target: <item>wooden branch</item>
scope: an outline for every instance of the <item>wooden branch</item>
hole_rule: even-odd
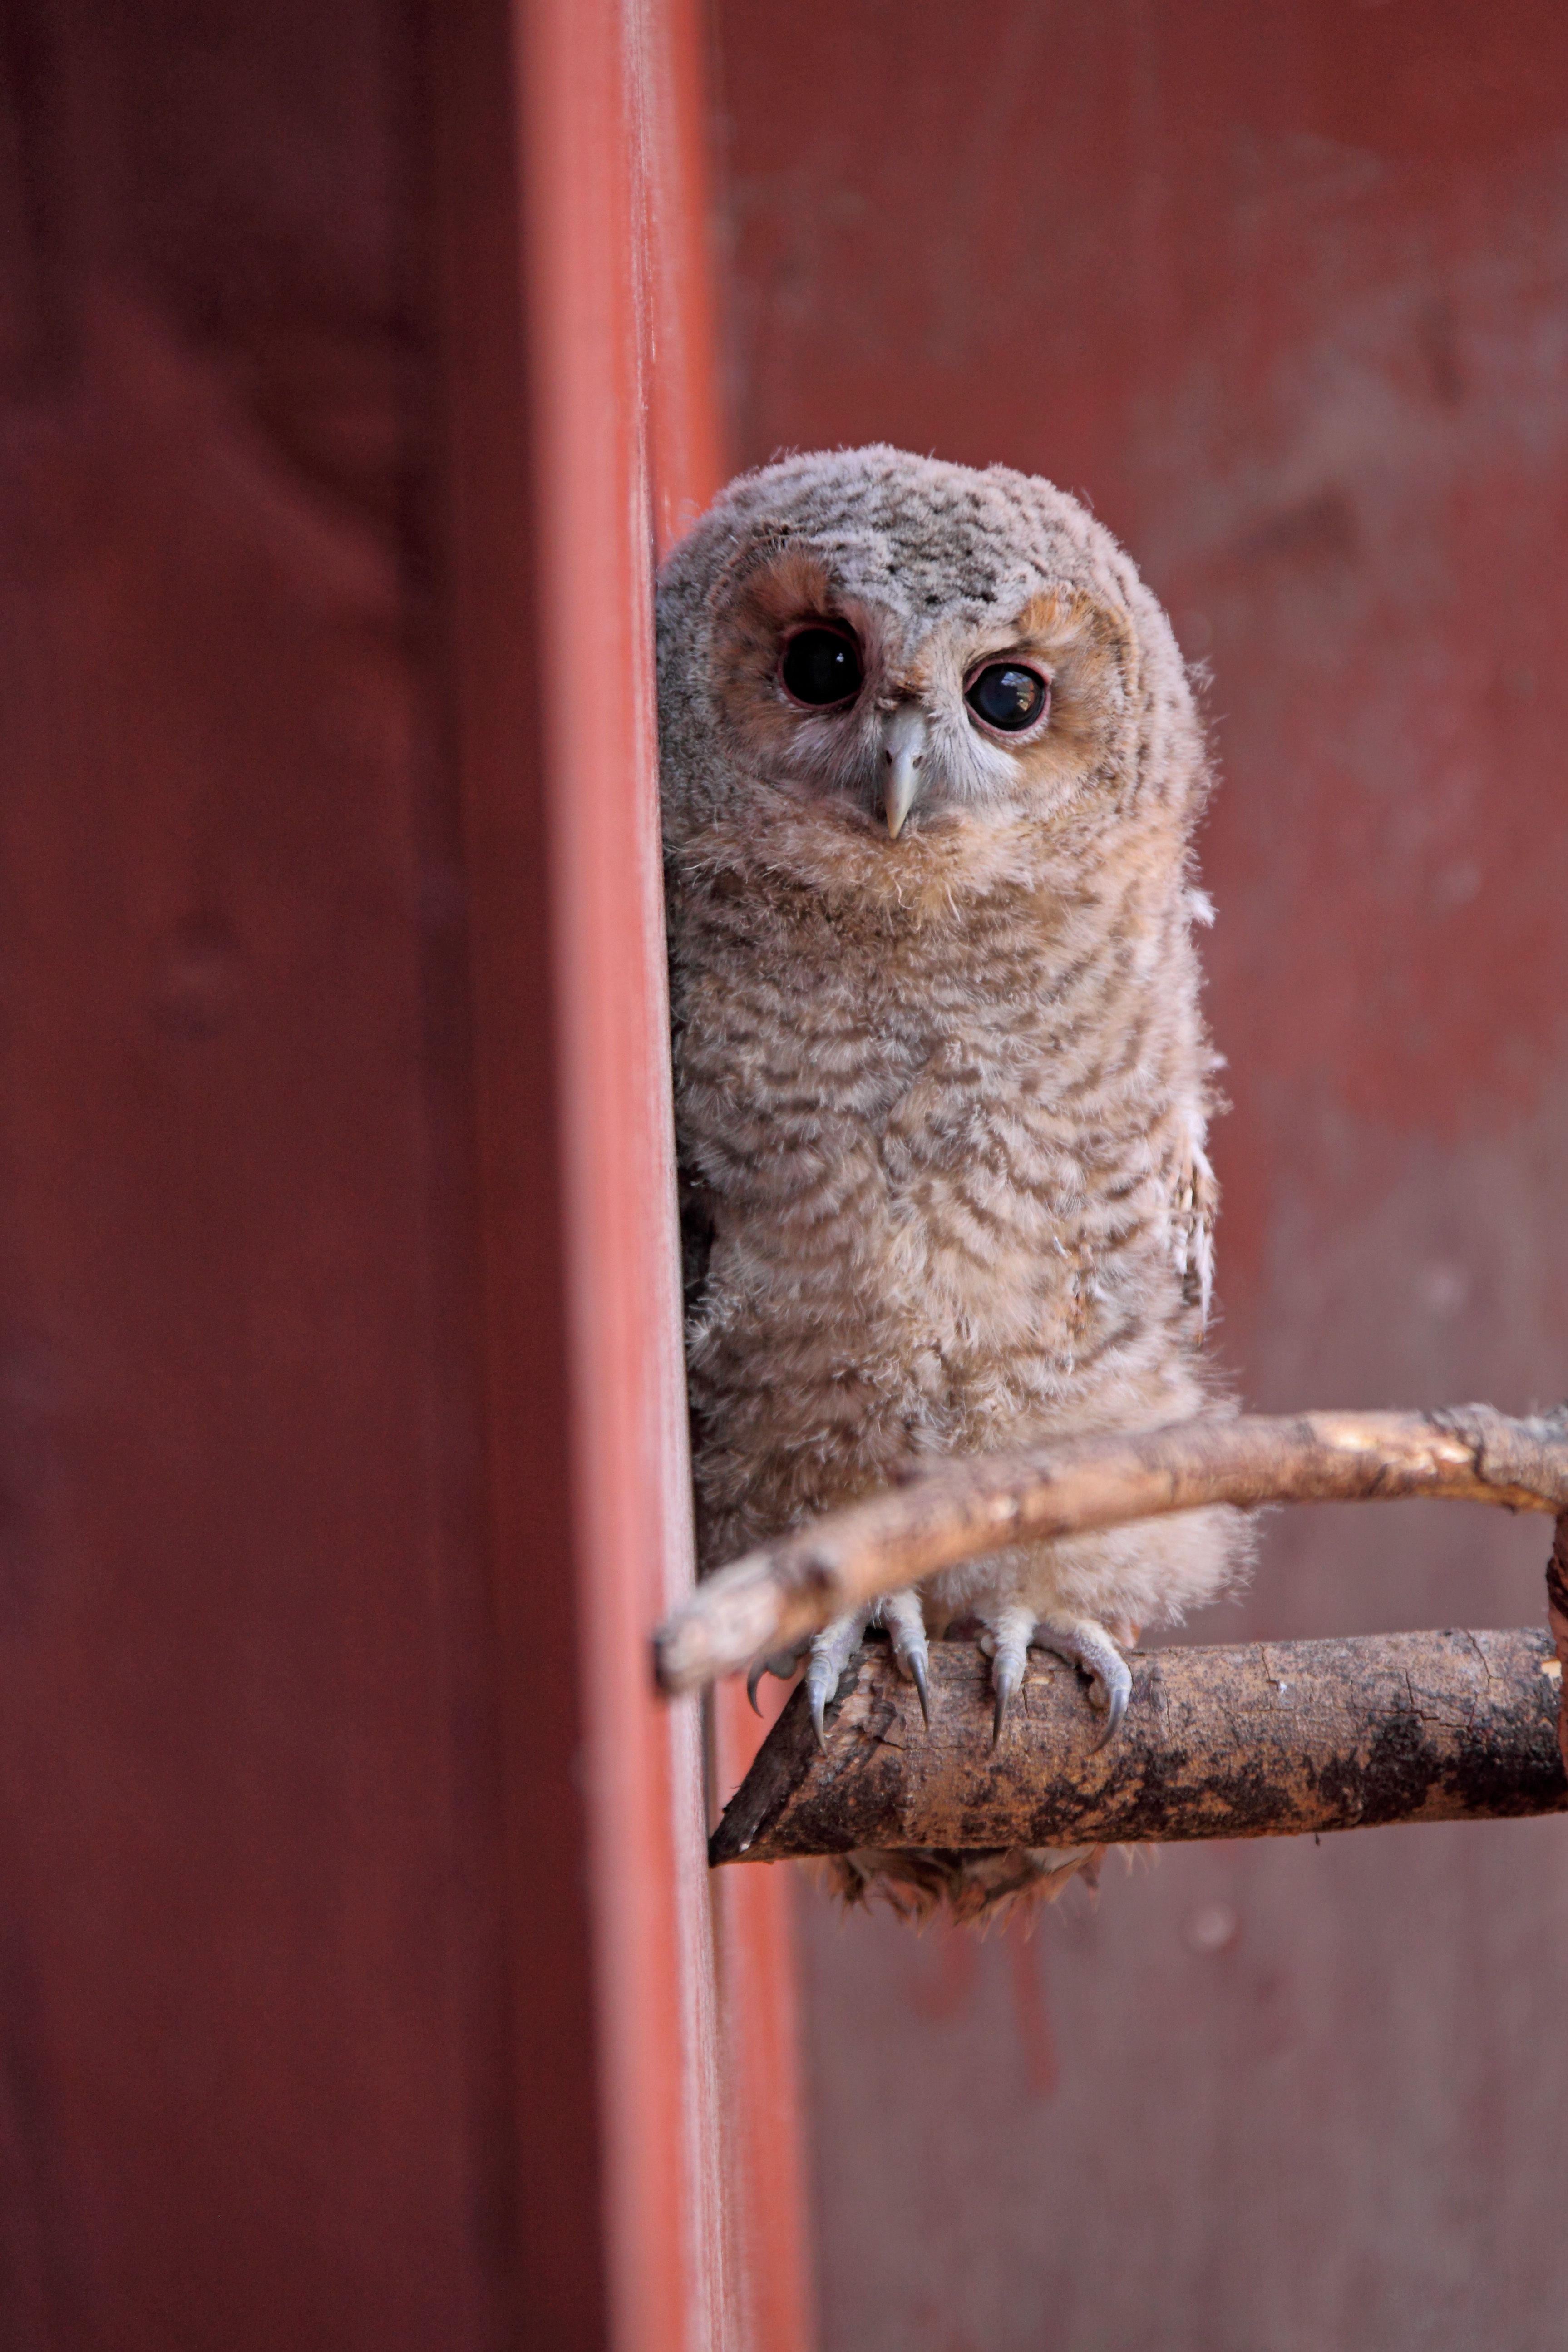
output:
[[[932,1643],[930,1730],[883,1641],[868,1642],[843,1679],[822,1756],[798,1689],[713,1834],[714,1863],[880,1848],[975,1849],[1291,1834],[1402,1822],[1489,1818],[1568,1811],[1568,1785],[1556,1731],[1563,1670],[1543,1631],[1428,1633],[1223,1648],[1177,1648],[1134,1655],[1133,1697],[1122,1731],[1105,1749],[1092,1750],[1098,1727],[1075,1672],[1037,1651],[999,1748],[992,1748],[988,1664],[970,1643]]]
[[[1011,1454],[956,1458],[915,1470],[892,1489],[779,1538],[706,1580],[655,1634],[655,1674],[666,1693],[688,1691],[797,1642],[835,1618],[940,1569],[989,1551],[1221,1502],[1248,1507],[1287,1501],[1422,1496],[1477,1500],[1555,1514],[1568,1508],[1568,1410],[1541,1420],[1512,1420],[1482,1404],[1432,1412],[1313,1412],[1286,1419],[1208,1414],[1146,1432],[1047,1443]]]

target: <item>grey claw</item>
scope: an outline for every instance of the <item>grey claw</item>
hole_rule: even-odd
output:
[[[1093,1753],[1105,1746],[1116,1736],[1125,1716],[1131,1695],[1131,1675],[1124,1660],[1117,1656],[1114,1670],[1106,1677],[1103,1669],[1091,1693],[1092,1702],[1099,1693],[1099,1701],[1105,1708],[1105,1723],[1093,1746]]]
[[[1114,1738],[1126,1714],[1132,1685],[1130,1670],[1119,1649],[1104,1629],[1092,1621],[1061,1617],[1042,1619],[1035,1630],[1035,1639],[1090,1677],[1090,1702],[1096,1709],[1104,1711],[1105,1722],[1090,1752],[1096,1752]]]
[[[808,1706],[820,1749],[826,1754],[825,1709],[836,1694],[841,1676],[863,1632],[865,1613],[862,1612],[837,1620],[814,1638],[804,1679]]]
[[[995,1702],[993,1726],[993,1748],[998,1744],[1012,1697],[1022,1685],[1027,1671],[1029,1643],[1032,1629],[1032,1614],[1027,1610],[1015,1605],[1004,1610],[989,1629]]]
[[[993,1685],[995,1696],[993,1727],[993,1748],[999,1743],[1011,1698],[1021,1684],[1022,1675],[1016,1663],[1010,1657],[1006,1659],[998,1654],[993,1671]]]
[[[911,1589],[887,1595],[880,1606],[881,1619],[889,1634],[894,1661],[903,1677],[915,1683],[925,1723],[929,1727],[930,1717],[928,1665],[929,1653],[922,1607],[918,1594]]]
[[[800,1661],[799,1649],[781,1651],[756,1660],[747,1672],[746,1687],[748,1699],[755,1713],[761,1714],[757,1700],[757,1690],[765,1673],[786,1682],[794,1675]]]
[[[831,1657],[814,1651],[807,1669],[805,1682],[808,1705],[819,1748],[825,1755],[827,1746],[825,1733],[825,1712],[827,1702],[836,1688],[839,1669]]]

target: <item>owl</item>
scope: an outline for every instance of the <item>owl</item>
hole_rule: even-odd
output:
[[[1166,614],[1106,529],[1049,481],[873,447],[790,457],[733,482],[667,562],[657,590],[661,767],[699,1563],[706,1570],[933,1457],[1173,1422],[1216,1400],[1202,1358],[1216,1196],[1204,1143],[1215,1060],[1202,1023],[1193,930],[1210,912],[1194,880],[1192,835],[1209,782],[1190,685]],[[989,1657],[996,1739],[1028,1735],[1012,1709],[1033,1643],[1077,1666],[1108,1738],[1128,1698],[1127,1644],[1222,1591],[1240,1568],[1241,1518],[1213,1508],[981,1558],[885,1599],[873,1613],[926,1709],[930,1637],[975,1638]],[[985,1854],[853,1855],[839,1865],[846,1893],[880,1880],[969,1914],[1032,1888],[1052,1889],[1084,1854],[1043,1849]],[[816,1730],[868,1620],[833,1623],[812,1643],[804,1677]]]

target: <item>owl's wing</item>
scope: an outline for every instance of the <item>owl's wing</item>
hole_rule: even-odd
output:
[[[1176,1174],[1171,1210],[1171,1234],[1173,1253],[1187,1302],[1197,1309],[1200,1329],[1207,1327],[1214,1275],[1214,1226],[1218,1202],[1218,1184],[1199,1131],[1190,1131]]]

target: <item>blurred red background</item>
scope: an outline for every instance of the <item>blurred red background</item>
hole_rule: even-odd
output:
[[[1476,1395],[1521,1410],[1568,1393],[1568,837],[1565,528],[1568,524],[1568,17],[1539,0],[1054,5],[719,4],[717,22],[727,188],[727,362],[738,457],[870,438],[1041,472],[1086,498],[1132,550],[1203,664],[1221,785],[1200,849],[1218,919],[1206,948],[1230,1110],[1219,1124],[1221,1350],[1251,1405],[1432,1403]],[[1552,2215],[1565,2069],[1556,2027],[1568,1918],[1568,1848],[1555,1822],[1370,1832],[1322,1843],[1185,1850],[1049,1916],[1031,1948],[959,1946],[805,1909],[823,2342],[833,2352],[1091,2347],[1547,2347],[1559,2341],[1568,2267]],[[1305,1511],[1273,1521],[1252,1594],[1190,1632],[1206,1639],[1541,1620],[1541,1528],[1416,1509]]]

